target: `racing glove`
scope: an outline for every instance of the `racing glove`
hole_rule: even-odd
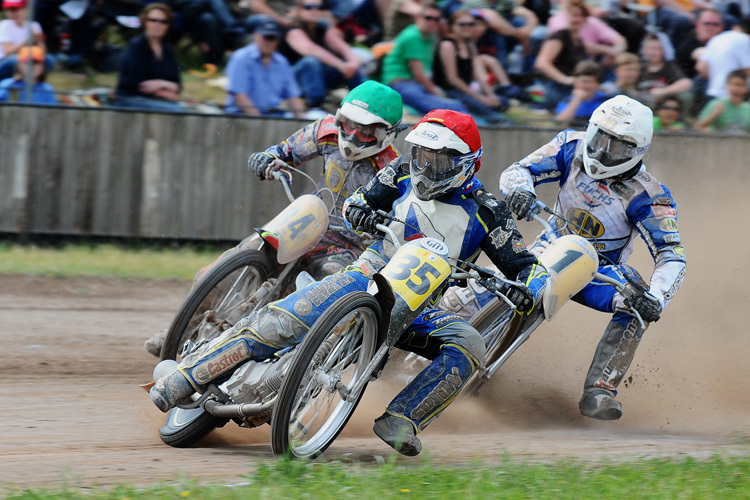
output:
[[[638,312],[643,320],[648,323],[659,321],[662,310],[660,302],[656,299],[647,295],[638,295],[636,296],[627,298],[623,301],[625,305],[634,309]]]
[[[382,223],[385,219],[374,211],[367,205],[352,203],[347,206],[345,216],[355,230],[362,231],[372,234],[379,232],[375,225]]]
[[[269,165],[277,159],[276,157],[266,152],[256,152],[251,154],[248,160],[248,166],[249,170],[258,176],[262,180],[266,180],[266,170]]]
[[[519,313],[526,313],[532,310],[534,305],[534,294],[528,287],[516,285],[505,285],[505,289],[503,291],[504,295],[513,303]]]
[[[520,188],[512,188],[505,198],[505,202],[512,213],[516,215],[518,220],[520,220],[537,212],[530,212],[536,199],[536,195],[530,191]]]

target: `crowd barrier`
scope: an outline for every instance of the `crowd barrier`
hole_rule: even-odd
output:
[[[67,235],[205,240],[239,240],[288,204],[280,185],[258,179],[247,170],[247,155],[283,140],[307,122],[300,121],[198,114],[170,114],[90,108],[49,107],[6,104],[0,107],[0,232],[25,235]],[[722,202],[722,186],[727,182],[748,184],[747,160],[750,156],[750,137],[687,134],[657,136],[647,157],[647,165],[674,193],[679,203],[693,196],[708,196]],[[484,155],[478,176],[493,193],[502,169],[554,138],[557,129],[507,128],[482,128]],[[304,168],[316,179],[320,177],[323,162],[313,161]],[[308,191],[310,184],[297,175],[294,185],[298,192]],[[403,152],[405,132],[395,142]]]

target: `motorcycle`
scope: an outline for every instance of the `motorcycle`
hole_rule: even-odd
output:
[[[296,288],[313,280],[307,272],[307,258],[328,230],[345,231],[345,226],[331,223],[339,217],[316,195],[306,194],[295,199],[290,188],[290,177],[282,172],[275,172],[274,177],[281,182],[290,203],[283,211],[244,240],[236,247],[226,252],[213,263],[200,271],[193,287],[183,301],[167,331],[160,358],[171,362],[158,364],[154,372],[154,381],[170,372],[184,356],[220,335],[241,320],[268,303],[286,296]],[[276,357],[264,363],[252,363],[245,365],[223,390],[217,387],[201,396],[197,394],[193,395],[194,404],[173,408],[167,414],[165,423],[159,431],[162,441],[174,447],[189,446],[215,428],[223,426],[233,417],[240,426],[256,427],[270,420],[270,412],[262,403],[277,390],[280,384],[277,373],[286,362],[281,352]],[[200,407],[210,398],[227,403],[231,401],[239,404],[260,403],[259,409],[244,406],[242,411],[219,411],[211,413]],[[249,390],[233,385],[241,373],[254,381]],[[314,183],[313,179],[297,169],[302,174]],[[146,384],[143,389],[149,390],[152,384]]]
[[[499,272],[467,262],[460,268],[446,260],[447,246],[434,238],[421,238],[400,246],[394,233],[385,225],[377,225],[399,248],[387,265],[373,277],[366,292],[354,292],[338,300],[318,318],[300,345],[279,390],[271,421],[272,451],[278,456],[312,459],[323,453],[345,427],[362,397],[368,383],[379,378],[397,340],[430,300],[433,292],[451,280],[473,279],[497,297],[480,310],[470,321],[485,340],[487,361],[465,384],[461,394],[475,393],[503,364],[545,319],[551,320],[567,300],[595,279],[614,285],[627,297],[647,291],[634,282],[625,285],[598,272],[599,257],[592,244],[581,236],[570,234],[557,237],[547,221],[535,214],[535,219],[544,226],[549,242],[539,258],[551,274],[542,299],[529,314],[519,314],[505,295],[511,286],[522,284],[507,279]],[[644,324],[637,311],[631,309],[632,313]],[[550,209],[540,203],[540,207],[551,213]]]

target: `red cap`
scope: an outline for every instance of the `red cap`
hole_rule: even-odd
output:
[[[22,8],[26,7],[26,0],[3,0],[2,3],[2,9],[15,8]]]

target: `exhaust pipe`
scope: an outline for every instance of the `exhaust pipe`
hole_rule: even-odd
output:
[[[264,403],[251,403],[225,404],[213,399],[208,399],[201,405],[205,411],[215,416],[225,418],[233,418],[254,417],[272,409],[278,396],[274,396],[272,399]]]

